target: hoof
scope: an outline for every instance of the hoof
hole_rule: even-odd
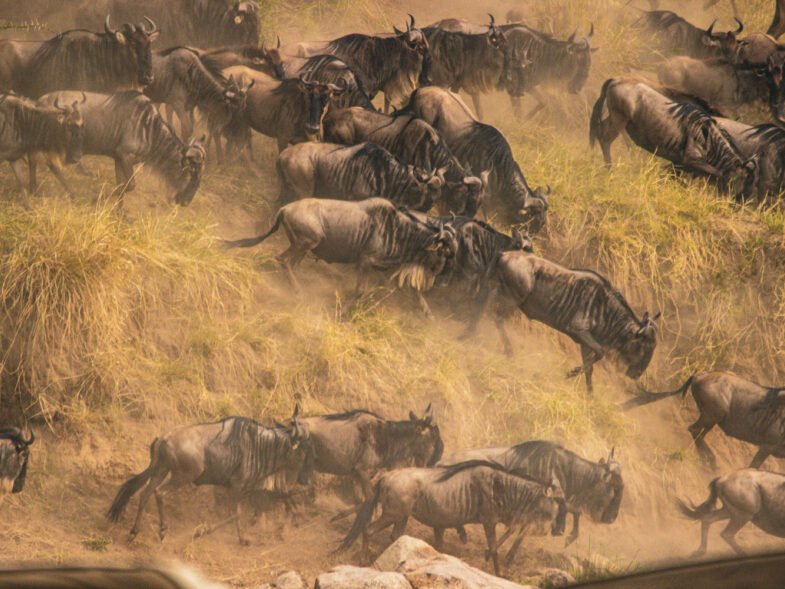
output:
[[[159,531],[159,538],[161,542],[163,542],[166,536],[167,531],[169,527],[161,527]]]
[[[577,377],[581,372],[581,368],[575,368],[565,373],[565,378],[570,379]]]

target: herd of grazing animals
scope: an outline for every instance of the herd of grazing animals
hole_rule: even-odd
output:
[[[473,335],[490,300],[505,352],[513,353],[504,320],[517,311],[570,337],[581,349],[581,362],[567,377],[583,374],[588,392],[593,390],[593,366],[608,354],[618,358],[629,378],[639,379],[656,351],[659,313],[638,315],[607,279],[590,269],[569,269],[534,253],[531,235],[543,232],[551,205],[551,187],[532,188],[502,131],[482,121],[481,95],[496,90],[507,93],[518,116],[522,96],[530,94],[538,101],[529,118],[547,106],[542,84],[579,94],[590,76],[593,24],[580,39],[575,32],[564,39],[529,27],[513,9],[504,24],[445,19],[421,29],[410,14],[404,29],[377,35],[353,33],[329,41],[260,46],[257,3],[216,0],[110,0],[110,14],[98,16],[86,1],[74,13],[100,31],[72,29],[41,40],[0,39],[0,160],[9,161],[21,192],[38,193],[37,165],[43,161],[69,195],[76,196],[64,169],[89,154],[114,160],[118,198],[134,189],[137,164],[143,164],[162,178],[178,205],[187,206],[195,196],[212,152],[219,163],[232,154],[253,163],[253,133],[274,139],[278,147],[279,208],[267,233],[224,243],[228,247],[255,247],[283,228],[290,245],[277,257],[294,287],[299,283],[294,271],[309,252],[326,262],[356,265],[355,303],[366,292],[372,272],[384,272],[415,293],[425,314],[432,313],[425,294],[441,281],[456,280],[472,306],[464,336]],[[340,551],[362,536],[365,554],[371,537],[392,525],[394,537],[403,533],[410,516],[433,529],[437,548],[450,527],[466,540],[466,524],[482,524],[495,572],[500,573],[499,551],[509,540],[508,565],[528,531],[563,534],[567,515],[574,517],[569,542],[577,539],[581,514],[600,524],[613,524],[621,508],[625,482],[614,453],[594,463],[550,441],[529,441],[511,447],[459,451],[447,457],[431,405],[422,415],[395,422],[364,409],[305,418],[296,410],[288,421],[267,426],[244,416],[182,427],[151,442],[149,467],[122,484],[106,516],[118,522],[134,494],[141,493],[130,537],[136,537],[149,498],[156,497],[160,539],[166,535],[165,496],[185,485],[214,485],[228,489],[230,516],[197,536],[232,522],[244,545],[239,504],[282,500],[294,518],[296,487],[309,484],[313,471],[352,479],[356,487],[356,505],[336,518],[356,515]],[[744,33],[741,19],[731,31],[702,30],[675,13],[654,8],[638,18],[639,31],[668,59],[658,65],[659,83],[637,75],[607,79],[590,116],[589,135],[611,167],[611,144],[621,134],[670,163],[678,174],[707,178],[739,201],[777,199],[785,187],[784,46],[767,33]],[[757,470],[770,455],[785,457],[785,389],[766,388],[729,373],[696,373],[676,392],[642,393],[626,405],[633,407],[692,390],[701,416],[689,429],[701,457],[714,469],[717,461],[703,438],[714,427],[759,447],[751,468],[712,481],[710,498],[697,508],[681,503],[682,513],[703,523],[700,553],[705,551],[710,523],[729,518],[723,538],[740,553],[734,534],[750,520],[768,533],[785,536],[785,519],[773,503],[784,504],[783,475]],[[16,428],[0,429],[0,493],[23,491],[33,437]],[[753,126],[719,114],[762,102],[773,123]],[[475,216],[492,214],[513,227],[509,235]],[[770,34],[785,30],[782,2],[778,2]],[[48,0],[32,0],[23,10],[43,15]],[[477,116],[456,93],[460,90],[471,96]],[[382,112],[371,103],[380,92],[385,98]],[[197,122],[207,133],[195,140]]]

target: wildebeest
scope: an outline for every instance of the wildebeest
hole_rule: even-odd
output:
[[[37,50],[21,63],[21,69],[11,75],[12,87],[17,93],[33,98],[58,90],[79,90],[99,92],[111,92],[138,88],[150,84],[153,80],[151,45],[158,35],[158,30],[154,22],[146,18],[149,28],[143,24],[136,25],[126,24],[117,30],[111,28],[107,17],[103,34],[80,30],[66,31],[47,41],[41,43]]]
[[[621,467],[612,450],[606,459],[602,458],[596,463],[588,460],[554,442],[537,440],[526,442],[510,447],[488,448],[458,452],[442,460],[441,465],[448,466],[470,460],[485,460],[499,464],[512,473],[526,475],[542,480],[558,480],[563,491],[569,513],[573,514],[573,529],[566,543],[571,543],[578,538],[580,515],[585,512],[593,521],[604,524],[612,524],[617,519],[624,490]]]
[[[783,97],[782,78],[783,63],[771,56],[764,68],[748,69],[737,67],[724,60],[700,60],[688,57],[676,57],[664,62],[658,71],[658,79],[663,84],[686,94],[699,97],[709,104],[724,112],[728,110],[736,111],[742,105],[759,102],[767,103],[775,120],[781,118]]]
[[[230,84],[221,75],[215,76],[206,68],[196,51],[185,47],[174,47],[158,52],[153,55],[154,81],[144,89],[144,94],[157,104],[164,104],[176,114],[180,122],[182,139],[189,140],[193,133],[193,111],[197,107],[214,123],[210,126],[224,126],[229,123],[232,113],[239,110],[244,106],[245,96],[234,83]]]
[[[290,242],[290,247],[276,258],[284,266],[292,283],[297,285],[294,269],[309,252],[329,263],[349,263],[357,265],[357,283],[354,296],[356,302],[367,290],[368,275],[371,270],[386,271],[394,270],[400,287],[408,284],[416,291],[422,310],[429,316],[430,310],[421,292],[430,289],[450,258],[454,256],[457,248],[454,230],[423,223],[407,212],[400,210],[388,199],[374,198],[358,202],[318,199],[305,199],[286,205],[278,211],[271,229],[258,237],[226,242],[227,247],[252,247],[264,241],[283,225]]]
[[[237,533],[241,544],[248,544],[242,533],[238,511],[239,503],[262,484],[268,477],[295,464],[301,464],[299,477],[302,484],[307,484],[313,468],[314,451],[307,428],[298,419],[299,409],[297,406],[287,426],[267,427],[249,418],[229,417],[214,423],[185,426],[153,441],[150,447],[150,463],[144,471],[132,477],[122,485],[107,513],[109,521],[117,522],[134,494],[142,490],[135,520],[130,532],[132,540],[138,533],[142,515],[151,494],[155,495],[159,516],[159,535],[162,541],[168,528],[164,514],[164,496],[186,485],[215,485],[227,487]]]
[[[279,81],[260,72],[241,66],[235,66],[222,71],[226,78],[232,77],[247,87],[252,81],[254,86],[247,91],[245,113],[236,124],[245,125],[258,132],[276,139],[281,152],[290,143],[315,139],[319,137],[321,132],[321,121],[330,100],[335,96],[339,96],[345,91],[345,87],[332,84],[326,84],[302,78]]]
[[[82,107],[84,100],[77,95],[70,100],[54,101],[47,105],[37,105],[28,99],[13,95],[0,95],[0,162],[9,161],[21,192],[25,192],[27,186],[23,177],[22,159],[39,150],[57,151],[61,159],[68,163],[77,163],[82,156],[84,136]],[[31,169],[30,175],[31,193],[34,174]]]
[[[357,410],[341,413],[301,418],[310,431],[316,454],[315,471],[338,476],[350,477],[359,486],[361,501],[369,499],[372,494],[372,480],[379,472],[406,467],[432,467],[441,459],[444,447],[432,407],[429,403],[421,418],[410,411],[408,420],[389,420],[369,411]]]
[[[160,176],[175,191],[174,201],[184,207],[191,202],[200,184],[206,156],[204,148],[197,142],[184,143],[164,121],[150,99],[136,92],[125,92],[112,95],[86,93],[86,102],[80,106],[83,120],[84,141],[83,150],[85,154],[106,156],[114,159],[117,184],[123,185],[123,192],[134,189],[134,166],[142,162]],[[37,150],[46,157],[49,168],[68,192],[73,193],[61,172],[64,157],[46,147]],[[84,94],[77,92],[61,92],[47,95],[41,98],[37,104],[44,106],[54,105],[57,101],[70,104]],[[36,155],[32,154],[30,158],[31,184],[35,185]]]
[[[358,107],[344,109],[330,109],[323,120],[324,140],[349,145],[370,142],[382,147],[405,162],[425,171],[441,170],[446,185],[442,189],[444,208],[454,213],[474,217],[481,204],[486,192],[490,170],[480,171],[479,177],[472,175],[450,151],[435,129],[424,121],[410,114],[387,115]]]
[[[385,95],[385,112],[388,112],[391,104],[402,102],[420,85],[427,83],[429,74],[431,58],[427,39],[422,30],[416,27],[414,16],[409,15],[410,19],[404,32],[396,28],[393,35],[376,35],[350,34],[328,42],[301,43],[289,49],[284,48],[284,53],[298,57],[311,57],[324,54],[334,55],[351,67],[359,79],[363,89],[372,100],[381,91]]]
[[[157,0],[109,0],[109,9],[113,19],[131,22],[140,15],[145,14],[152,16],[161,25],[162,41],[168,47],[179,45],[192,45],[198,47],[223,47],[233,45],[257,44],[259,40],[260,18],[257,2],[252,1],[230,0],[168,0],[164,3]]]
[[[466,91],[472,98],[477,116],[482,120],[483,114],[479,95],[498,88],[505,88],[510,62],[507,52],[506,38],[500,27],[496,25],[493,15],[489,15],[491,19],[488,26],[480,27],[458,19],[445,19],[423,29],[429,44],[432,58],[431,80],[435,85],[447,88],[456,93],[462,90]]]
[[[5,494],[22,492],[25,484],[30,452],[29,446],[36,440],[32,429],[27,439],[19,428],[11,427],[0,428],[0,501]]]
[[[502,26],[511,60],[515,60],[523,69],[523,89],[518,92],[510,92],[512,103],[517,113],[520,109],[520,95],[527,90],[539,103],[528,113],[527,118],[532,116],[547,106],[547,100],[538,89],[539,86],[563,83],[571,94],[576,94],[581,91],[588,78],[591,65],[591,53],[597,51],[589,45],[594,32],[593,23],[586,37],[577,39],[577,29],[565,40],[558,40],[547,34],[523,25],[506,25]]]
[[[445,204],[442,198],[445,181],[442,172],[427,173],[407,164],[381,147],[373,143],[362,143],[351,146],[328,143],[307,142],[291,146],[281,153],[276,166],[282,186],[280,202],[285,203],[297,198],[309,197],[332,198],[357,201],[378,196],[388,199],[400,206],[420,211],[428,211],[434,206],[444,209]],[[453,212],[462,214],[466,208],[467,190],[463,190],[464,194],[463,202],[457,204]]]
[[[343,61],[332,55],[317,55],[310,58],[288,57],[283,61],[284,78],[303,78],[326,84],[332,84],[344,88],[339,96],[334,96],[332,102],[334,106],[342,108],[356,106],[372,111],[377,111],[364,89],[360,80],[351,68]]]
[[[759,468],[770,455],[785,459],[785,399],[780,397],[780,392],[785,391],[785,387],[766,387],[741,377],[731,372],[698,372],[688,378],[678,390],[661,393],[645,392],[637,398],[629,401],[624,405],[629,408],[649,403],[680,394],[686,396],[687,391],[691,391],[700,412],[698,419],[688,428],[701,458],[713,469],[717,468],[716,457],[705,441],[705,436],[717,425],[725,434],[760,447],[749,465],[753,468]]]
[[[513,157],[511,147],[501,132],[494,127],[477,121],[466,104],[455,94],[438,87],[420,88],[413,94],[404,112],[411,113],[424,120],[438,131],[453,154],[463,163],[474,171],[490,170],[487,192],[490,198],[500,209],[505,218],[513,222],[525,221],[532,233],[537,233],[546,223],[549,192],[541,189],[531,190],[518,164]]]
[[[730,520],[721,534],[722,539],[738,554],[745,553],[735,540],[735,536],[746,524],[751,523],[768,534],[785,539],[785,518],[783,510],[785,503],[785,475],[778,473],[758,470],[749,468],[736,471],[728,475],[716,478],[709,484],[710,495],[705,502],[696,507],[691,506],[679,500],[678,505],[683,514],[691,519],[701,521],[701,541],[699,547],[692,556],[701,556],[706,553],[710,526],[717,521]],[[722,503],[722,507],[716,508],[718,498]]]
[[[700,59],[707,59],[723,57],[731,59],[737,49],[737,37],[743,30],[743,23],[737,19],[737,30],[718,33],[714,31],[715,22],[706,30],[696,26],[674,12],[665,10],[644,11],[640,20],[641,24],[652,34],[653,41],[663,51],[673,55],[682,55]]]
[[[751,177],[756,167],[753,160],[745,160],[728,135],[722,132],[713,118],[706,112],[693,104],[676,102],[661,94],[639,79],[621,77],[607,80],[593,109],[590,124],[590,142],[592,146],[599,141],[607,167],[611,166],[610,146],[622,131],[626,131],[630,138],[642,148],[673,163],[679,169],[689,173],[708,176],[717,181],[721,188],[730,190],[735,197],[740,198],[747,194]]]
[[[359,536],[363,535],[363,554],[367,557],[370,537],[393,525],[392,540],[397,539],[405,530],[409,516],[434,529],[435,549],[442,550],[444,529],[482,523],[485,532],[489,557],[493,562],[496,576],[500,574],[498,551],[508,538],[516,533],[516,542],[531,528],[549,528],[552,535],[562,535],[566,516],[566,505],[558,481],[544,482],[508,472],[498,464],[479,460],[460,463],[450,467],[422,468],[405,468],[384,473],[378,478],[372,497],[361,506],[351,529],[340,545],[339,550],[347,550]],[[500,522],[508,527],[502,538],[497,542],[496,527]],[[381,506],[381,514],[377,520],[371,521],[377,506]]]
[[[512,354],[512,347],[504,327],[504,320],[519,309],[530,319],[541,322],[567,335],[581,347],[582,365],[568,372],[568,379],[584,373],[588,392],[592,391],[593,366],[609,352],[614,352],[626,367],[626,376],[635,379],[639,378],[649,365],[656,346],[657,320],[661,314],[650,317],[647,311],[639,320],[622,295],[602,276],[590,270],[564,268],[550,261],[525,252],[505,252],[500,255],[497,267],[497,276],[501,287],[496,317],[496,323],[507,354]]]
[[[260,71],[281,80],[285,77],[284,63],[280,51],[280,37],[275,48],[268,48],[263,44],[259,46],[255,45],[249,45],[235,46],[204,50],[196,50],[203,63],[212,73],[217,74],[223,70],[235,66],[243,66]]]

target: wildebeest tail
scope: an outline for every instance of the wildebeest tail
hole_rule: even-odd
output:
[[[112,504],[106,514],[107,519],[113,522],[117,522],[122,515],[127,505],[131,499],[150,479],[154,470],[157,465],[157,456],[160,445],[160,441],[157,437],[152,443],[150,447],[150,463],[144,471],[132,477],[123,484],[119,490]]]
[[[696,507],[691,507],[681,500],[677,499],[676,503],[681,512],[688,518],[696,520],[701,520],[715,509],[718,496],[717,484],[719,479],[717,477],[709,483],[710,494],[706,501]]]
[[[255,246],[263,242],[279,229],[282,219],[282,213],[280,210],[277,214],[273,225],[270,230],[266,233],[256,237],[237,240],[233,241],[225,240],[222,243],[223,247],[228,249],[241,247],[242,248],[246,248]]]
[[[355,520],[350,530],[339,546],[335,551],[337,553],[347,550],[368,527],[370,523],[380,498],[381,490],[381,481],[377,481],[373,496],[360,506]]]
[[[661,392],[651,392],[641,388],[641,394],[635,398],[628,401],[621,406],[622,410],[627,410],[661,400],[673,396],[680,395],[684,396],[694,381],[695,374],[692,374],[679,388],[671,391]]]
[[[590,146],[593,148],[599,136],[602,119],[602,112],[606,101],[608,89],[614,78],[610,78],[603,83],[600,95],[593,107],[590,122],[590,131],[589,136]]]

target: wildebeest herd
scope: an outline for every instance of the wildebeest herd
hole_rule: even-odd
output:
[[[538,101],[528,118],[547,107],[543,84],[579,94],[590,76],[594,25],[561,38],[528,26],[512,11],[506,24],[445,19],[420,29],[414,16],[388,34],[350,34],[322,42],[259,44],[260,18],[257,3],[219,0],[110,0],[108,14],[96,15],[88,2],[76,11],[89,30],[66,30],[46,40],[0,39],[0,161],[9,161],[21,192],[36,195],[41,160],[71,197],[78,196],[64,173],[87,155],[113,158],[118,198],[134,189],[138,163],[160,175],[178,205],[187,206],[198,192],[207,161],[237,157],[254,167],[253,133],[276,140],[280,207],[263,235],[223,242],[227,248],[256,246],[283,229],[289,245],[277,258],[295,289],[300,286],[295,270],[309,253],[326,262],[356,265],[357,284],[350,306],[365,296],[373,272],[383,272],[415,294],[424,314],[433,315],[426,297],[435,285],[454,281],[470,304],[464,337],[472,337],[487,307],[491,308],[506,353],[513,353],[504,321],[517,311],[566,335],[580,346],[581,362],[567,377],[582,375],[591,394],[594,365],[609,354],[619,360],[629,378],[638,379],[648,368],[656,348],[659,313],[637,314],[607,279],[590,269],[570,269],[534,253],[532,237],[544,234],[551,205],[550,186],[532,188],[502,131],[482,121],[481,94],[496,90],[507,93],[518,117],[524,94]],[[364,554],[373,535],[392,526],[394,537],[402,534],[410,516],[433,529],[437,549],[449,527],[466,539],[465,524],[482,524],[496,573],[500,571],[498,551],[509,539],[508,564],[528,530],[563,534],[567,515],[574,517],[569,542],[577,538],[581,514],[600,524],[613,524],[622,506],[624,481],[614,452],[594,463],[551,441],[529,441],[511,447],[461,451],[447,457],[432,407],[396,422],[366,410],[304,418],[297,409],[286,423],[263,424],[244,416],[180,428],[151,442],[149,467],[122,485],[106,516],[117,522],[135,493],[141,493],[130,537],[136,537],[148,500],[155,495],[162,541],[167,531],[164,497],[186,484],[226,487],[231,515],[197,536],[232,522],[245,545],[239,508],[246,500],[257,512],[280,500],[296,519],[301,486],[309,485],[313,471],[351,478],[356,485],[356,505],[335,518],[356,516],[339,550],[362,536]],[[644,11],[636,23],[658,62],[658,82],[633,74],[606,80],[588,121],[590,144],[600,144],[606,165],[612,166],[611,145],[622,132],[642,148],[669,161],[680,176],[706,178],[737,201],[776,201],[785,188],[784,45],[764,32],[746,33],[741,19],[731,31],[696,27],[672,11]],[[702,522],[702,552],[711,522],[731,519],[722,537],[738,552],[733,536],[749,520],[771,534],[785,536],[783,475],[757,470],[769,455],[785,457],[785,390],[759,386],[730,373],[698,373],[676,392],[642,393],[629,407],[692,391],[701,416],[689,429],[701,457],[714,469],[717,464],[703,437],[716,425],[731,436],[760,446],[752,467],[712,481],[710,499],[696,508],[681,503],[683,513]],[[22,491],[34,436],[10,427],[0,431],[0,492]],[[761,102],[773,122],[753,127],[737,120],[740,107]],[[508,234],[477,217],[492,216],[511,228]],[[460,90],[471,96],[475,112],[457,95]],[[47,2],[36,0],[24,8],[34,12]],[[779,2],[772,32],[782,20]],[[383,93],[381,110],[371,102]],[[507,527],[497,539],[496,524]]]

